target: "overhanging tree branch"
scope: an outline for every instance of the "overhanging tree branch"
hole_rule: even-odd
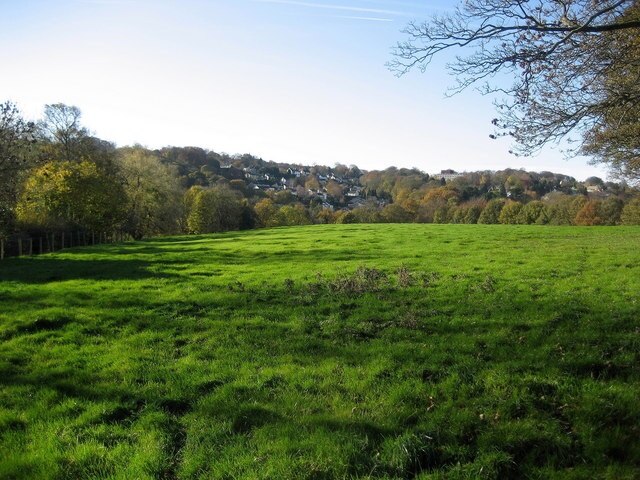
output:
[[[548,142],[556,142],[574,132],[581,138],[572,152],[585,154],[587,145],[596,137],[588,133],[619,105],[632,106],[639,110],[640,87],[637,82],[623,80],[640,72],[639,57],[640,7],[636,0],[467,0],[451,14],[435,16],[427,22],[408,24],[404,31],[408,39],[396,45],[388,67],[400,77],[415,68],[425,71],[435,57],[450,49],[461,53],[447,67],[458,83],[451,89],[453,94],[479,83],[481,93],[502,95],[495,101],[500,117],[493,122],[497,129],[493,136],[511,136],[515,141],[517,154],[532,154]],[[609,160],[599,157],[600,162]]]

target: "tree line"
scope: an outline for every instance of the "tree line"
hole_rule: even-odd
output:
[[[266,161],[251,155],[227,155],[195,147],[167,147],[153,151],[138,145],[116,148],[114,144],[94,136],[81,124],[81,111],[76,107],[60,104],[45,105],[42,119],[36,122],[26,121],[14,103],[6,102],[0,105],[0,236],[22,233],[32,236],[69,231],[120,232],[137,239],[162,234],[205,233],[252,228],[319,223],[402,222],[591,225],[640,224],[640,199],[637,191],[622,183],[604,182],[596,177],[582,183],[570,177],[549,172],[536,173],[517,170],[474,172],[448,182],[415,169],[399,169],[392,167],[382,171],[363,171],[353,165],[303,167]]]

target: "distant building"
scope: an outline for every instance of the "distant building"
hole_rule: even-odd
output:
[[[295,176],[297,178],[304,177],[310,175],[309,171],[303,168],[295,169],[291,167],[286,170],[287,175]]]
[[[347,191],[346,196],[349,197],[359,197],[361,193],[362,190],[361,187],[357,186],[353,186]]]
[[[441,170],[441,172],[439,173],[430,174],[430,177],[433,178],[441,180],[450,181],[463,176],[465,175],[463,173],[459,173],[455,171],[450,169],[445,169],[447,170]]]

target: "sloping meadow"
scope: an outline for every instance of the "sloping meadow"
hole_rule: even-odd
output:
[[[640,467],[640,229],[514,226],[388,225],[324,225],[172,238],[68,250],[57,254],[0,262],[0,478],[447,478],[639,478]]]

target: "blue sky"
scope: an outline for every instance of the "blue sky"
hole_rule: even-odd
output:
[[[467,171],[484,169],[523,168],[536,171],[550,170],[583,179],[591,175],[607,177],[603,168],[589,166],[584,158],[566,161],[558,150],[548,148],[534,158],[516,158],[509,154],[507,140],[491,141],[492,99],[471,90],[449,99],[444,94],[453,81],[444,70],[446,59],[434,62],[427,73],[414,72],[399,79],[386,69],[391,47],[403,37],[399,30],[411,19],[422,19],[455,6],[453,1],[325,0],[0,0],[0,60],[3,72],[0,76],[0,101],[14,100],[28,117],[38,118],[44,104],[61,102],[81,107],[84,124],[100,137],[121,145],[140,143],[154,149],[167,145],[193,145],[229,153],[251,153],[269,160],[310,164],[355,164],[366,169],[381,169],[393,165],[435,172],[445,168]]]

